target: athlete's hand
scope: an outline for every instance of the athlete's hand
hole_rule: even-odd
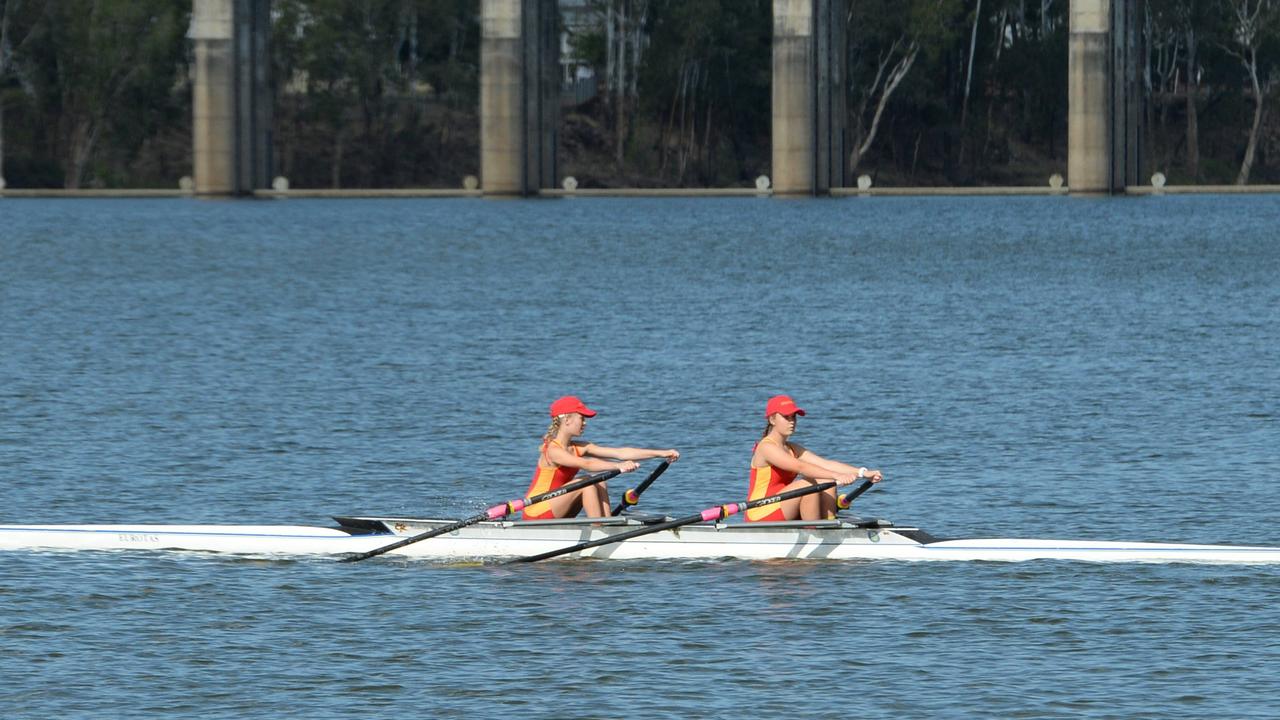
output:
[[[858,477],[861,478],[868,479],[873,483],[877,483],[883,480],[882,472],[876,469],[872,469],[861,467],[858,472]]]
[[[856,473],[837,473],[832,478],[836,483],[837,486],[846,486],[852,484],[857,481],[858,477]]]
[[[614,466],[621,473],[627,473],[635,470],[640,466],[637,462],[629,460],[621,461]]]
[[[680,454],[678,450],[674,449],[668,449],[660,452],[662,453],[658,456],[665,458],[667,462],[675,462],[680,458]]]

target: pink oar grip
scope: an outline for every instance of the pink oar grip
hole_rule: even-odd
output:
[[[720,519],[722,508],[718,507],[713,508],[709,508],[701,512],[701,517],[703,521],[715,521]]]
[[[494,506],[487,510],[487,515],[490,520],[496,520],[504,517],[509,514],[516,512],[524,507],[523,500]]]

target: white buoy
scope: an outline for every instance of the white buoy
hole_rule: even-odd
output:
[[[469,191],[476,190],[479,186],[479,179],[474,175],[468,175],[463,178],[463,188]]]
[[[1058,173],[1054,173],[1049,178],[1049,186],[1056,190],[1061,189],[1064,183],[1064,179],[1062,175]]]
[[[179,179],[178,184],[180,190],[184,192],[192,192],[194,189],[194,180],[189,176],[184,176]]]
[[[1160,172],[1155,172],[1151,178],[1151,183],[1154,188],[1161,189],[1165,187],[1167,180],[1166,176]]]
[[[283,176],[278,176],[273,179],[272,186],[273,189],[278,192],[287,192],[289,189],[289,181]]]
[[[857,185],[859,191],[866,193],[872,186],[873,182],[871,177],[866,174],[858,176]]]
[[[578,188],[578,182],[574,176],[566,176],[562,182],[562,186],[565,191],[572,192]]]
[[[771,181],[767,175],[761,175],[756,179],[755,184],[758,191],[766,191],[770,189]]]
[[[6,185],[4,178],[0,175],[0,190],[4,189]]]

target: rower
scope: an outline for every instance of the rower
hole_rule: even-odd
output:
[[[767,423],[761,438],[754,447],[751,461],[748,500],[764,498],[786,491],[833,480],[839,487],[864,478],[876,483],[883,479],[880,470],[854,466],[824,458],[796,443],[788,441],[796,429],[797,418],[806,414],[789,395],[777,395],[767,400],[765,412]],[[745,518],[748,522],[769,521],[833,519],[838,508],[835,486],[826,491],[747,510]]]
[[[563,396],[550,405],[551,422],[544,436],[536,469],[526,497],[556,490],[572,479],[578,471],[597,472],[615,470],[624,473],[636,470],[639,460],[663,458],[669,462],[677,461],[681,455],[676,449],[654,449],[623,447],[607,447],[576,439],[584,432],[587,419],[597,414],[575,396]],[[525,508],[522,515],[525,521],[573,517],[584,510],[588,517],[608,517],[612,515],[606,483],[599,483]]]

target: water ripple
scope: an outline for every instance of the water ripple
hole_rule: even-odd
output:
[[[601,410],[589,432],[596,441],[679,446],[686,457],[644,497],[651,510],[678,513],[740,496],[763,397],[788,390],[809,408],[799,440],[828,455],[884,468],[889,481],[859,501],[859,513],[919,523],[938,536],[1068,537],[1280,545],[1273,509],[1279,504],[1280,264],[1275,197],[1113,199],[906,199],[779,203],[746,199],[537,202],[415,201],[224,203],[181,201],[5,201],[0,296],[0,472],[8,522],[324,522],[331,513],[466,515],[525,490],[550,397],[575,391]],[[322,559],[250,559],[191,554],[37,552],[0,554],[0,717],[293,717],[380,713],[422,716],[621,717],[1272,717],[1276,698],[1260,672],[1280,661],[1277,568],[1063,563],[555,562],[521,568],[389,560],[354,567]]]

